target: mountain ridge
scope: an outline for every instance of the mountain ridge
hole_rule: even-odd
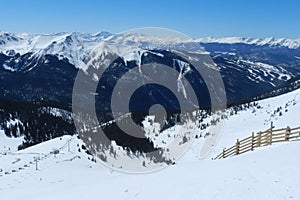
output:
[[[89,51],[95,47],[98,43],[111,36],[118,38],[119,40],[126,39],[126,34],[114,34],[107,32],[102,31],[95,33],[64,32],[55,33],[51,34],[41,34],[19,33],[19,34],[0,31],[0,52],[7,54],[13,50],[17,53],[23,54],[31,52],[36,53],[42,49],[46,49],[56,44],[60,44],[64,43],[70,45],[72,43],[81,46],[84,51]],[[291,49],[300,49],[300,39],[277,38],[273,37],[262,38],[242,37],[223,37],[219,38],[209,37],[201,37],[203,38],[198,38],[187,40],[187,42],[204,43],[235,44],[243,44],[260,46],[279,47],[285,47]],[[65,53],[58,50],[53,52],[62,55]],[[136,37],[135,42],[140,38]],[[133,39],[130,40],[134,41]]]

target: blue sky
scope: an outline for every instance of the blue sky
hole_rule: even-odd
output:
[[[0,2],[1,11],[0,14],[0,30],[11,32],[49,33],[58,32],[87,32],[91,33],[103,30],[115,33],[134,28],[147,27],[160,27],[173,29],[181,32],[193,37],[204,37],[208,36],[219,37],[231,36],[254,37],[267,37],[271,36],[293,38],[300,38],[300,1],[294,0],[253,0],[249,1],[237,0],[197,0],[193,1],[165,0],[146,0],[107,0],[103,1],[83,0],[9,0]]]

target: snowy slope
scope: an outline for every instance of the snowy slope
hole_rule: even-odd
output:
[[[288,126],[293,127],[298,127],[300,124],[299,114],[300,108],[300,90],[298,90],[279,96],[259,101],[258,104],[261,108],[252,108],[248,110],[238,112],[238,114],[230,117],[229,119],[225,121],[221,137],[220,142],[214,150],[215,154],[221,153],[222,149],[226,147],[230,147],[236,143],[236,139],[242,139],[250,136],[253,132],[255,133],[269,129],[273,120],[275,128],[284,128]],[[278,108],[281,111],[277,112]]]
[[[247,137],[253,132],[268,129],[272,120],[276,127],[299,126],[300,96],[300,89],[287,94],[258,102],[261,108],[254,107],[245,111],[241,111],[225,120],[220,139],[212,153],[204,161],[198,158],[201,144],[205,138],[196,139],[189,151],[176,164],[155,173],[137,175],[121,173],[107,168],[98,163],[91,162],[86,154],[77,150],[83,144],[75,137],[66,136],[49,141],[18,152],[13,150],[9,153],[1,149],[0,160],[0,196],[5,199],[31,199],[35,200],[54,199],[86,199],[90,198],[117,199],[231,199],[279,199],[300,199],[300,163],[299,159],[300,153],[300,142],[282,143],[262,148],[242,155],[221,160],[211,160],[211,158],[220,153],[221,149],[233,145],[237,138]],[[34,157],[39,157],[38,166],[39,171],[35,170]],[[8,145],[7,141],[0,137],[1,145]],[[282,116],[275,110],[282,106]],[[59,149],[59,154],[53,155],[55,149]],[[193,129],[201,134],[206,132]],[[230,113],[230,108],[224,113]]]
[[[102,167],[101,165],[87,162],[87,158],[75,159],[72,161],[66,161],[66,159],[74,158],[74,154],[63,151],[60,155],[40,161],[39,166],[39,171],[35,171],[34,164],[27,169],[8,175],[1,177],[0,188],[1,197],[12,199],[34,199],[32,200],[61,199],[65,200],[72,199],[125,199],[181,199],[185,198],[192,199],[267,199],[299,199],[300,195],[299,190],[300,183],[299,144],[295,143],[281,145],[278,147],[263,151],[258,151],[252,154],[225,160],[215,161],[208,160],[202,161],[189,161],[172,166],[164,170],[153,174],[137,175],[121,174]]]
[[[1,144],[0,148],[0,152],[12,152],[10,151],[14,152],[18,150],[18,146],[22,143],[23,139],[23,137],[15,138],[10,138],[5,135],[3,130],[0,130],[0,142],[1,140],[0,144]]]

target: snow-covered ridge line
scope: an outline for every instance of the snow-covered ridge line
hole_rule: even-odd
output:
[[[238,44],[239,43],[259,46],[280,47],[284,47],[292,49],[300,49],[300,39],[289,39],[281,38],[277,39],[272,37],[263,39],[245,38],[238,37],[216,38],[211,38],[213,37],[192,39],[181,37],[159,37],[133,33],[113,34],[106,32],[99,32],[94,34],[73,32],[69,33],[64,32],[51,34],[33,34],[23,33],[19,34],[4,32],[0,32],[0,52],[9,56],[13,56],[18,53],[22,55],[30,52],[36,58],[41,58],[47,54],[60,56],[58,58],[67,58],[71,64],[79,68],[85,68],[84,59],[88,56],[91,51],[96,49],[100,53],[104,53],[99,51],[104,48],[99,48],[99,45],[104,41],[108,42],[112,47],[117,46],[118,48],[109,49],[115,53],[120,53],[120,47],[124,46],[129,48],[122,48],[121,57],[126,53],[138,52],[144,49],[151,49],[155,48],[166,49],[173,49],[175,48],[188,50],[199,53],[205,52],[205,50],[200,48],[199,42],[200,43]],[[135,54],[134,58],[141,56]]]
[[[231,37],[219,38],[208,37],[204,38],[198,38],[194,40],[201,43],[210,43],[229,44],[245,44],[261,46],[272,46],[270,47],[277,46],[286,47],[292,49],[296,49],[300,47],[300,38],[298,39],[292,39],[280,38],[270,37],[262,39],[248,37],[250,38],[236,37]]]
[[[39,50],[47,48],[50,45],[54,43],[68,43],[72,42],[67,38],[71,38],[73,39],[82,45],[84,49],[91,49],[97,45],[101,41],[111,36],[111,38],[114,42],[118,44],[122,43],[131,42],[138,43],[142,41],[146,41],[149,43],[157,43],[158,39],[154,37],[145,36],[145,35],[130,33],[120,34],[113,34],[106,32],[99,32],[94,34],[74,32],[70,33],[64,32],[49,34],[36,34],[22,33],[18,34],[0,31],[0,51],[5,52],[5,50],[14,50],[21,54],[28,52],[35,52]],[[263,46],[265,45],[270,46],[278,46],[285,47],[293,49],[300,48],[300,38],[298,39],[276,38],[272,37],[266,38],[255,38],[247,37],[249,38],[239,37],[232,37],[216,38],[210,37],[191,39],[192,40],[178,41],[183,38],[171,38],[168,37],[164,38],[160,38],[160,43],[167,43],[176,41],[181,42],[192,42],[209,43],[232,44],[236,44],[240,43],[245,44]]]

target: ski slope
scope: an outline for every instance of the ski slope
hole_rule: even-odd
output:
[[[10,145],[15,146],[20,143],[20,139],[13,139],[5,138],[1,130],[0,135],[0,172],[0,195],[2,199],[29,199],[33,200],[60,199],[66,200],[89,199],[182,199],[241,199],[245,200],[262,199],[280,200],[285,199],[300,199],[300,142],[279,143],[271,146],[263,147],[251,152],[221,160],[212,160],[223,148],[232,146],[236,140],[249,136],[253,132],[269,129],[271,120],[277,128],[288,126],[292,127],[300,125],[299,115],[300,107],[300,89],[290,93],[257,102],[262,107],[258,110],[256,107],[241,111],[225,120],[218,142],[209,156],[204,159],[199,159],[200,146],[205,138],[196,139],[190,149],[176,164],[158,172],[138,175],[122,173],[105,167],[98,162],[91,161],[91,157],[82,151],[78,153],[78,148],[82,145],[81,141],[74,136],[66,136],[43,143],[18,152],[14,148],[6,149]],[[35,157],[39,157],[38,170],[36,168]],[[194,130],[204,134],[206,130]],[[280,116],[279,112],[273,112],[282,107]],[[59,154],[53,154],[54,150],[59,150]],[[229,113],[230,109],[225,112]],[[2,146],[6,146],[5,150]]]

